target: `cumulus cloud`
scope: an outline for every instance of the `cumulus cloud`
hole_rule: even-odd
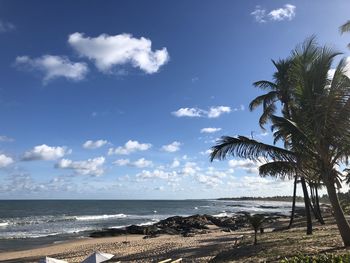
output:
[[[260,6],[256,6],[254,11],[252,12],[251,13],[252,17],[253,15],[255,19],[258,23],[262,23],[266,22],[266,18],[265,20],[266,14],[266,10],[261,8]]]
[[[90,140],[86,141],[83,145],[83,148],[88,149],[96,149],[101,147],[107,144],[109,142],[106,140],[97,140],[95,141]]]
[[[257,23],[264,23],[268,21],[266,20],[275,21],[282,21],[286,20],[290,21],[294,18],[296,14],[295,9],[296,11],[296,6],[290,4],[286,4],[281,8],[274,9],[267,13],[267,10],[263,8],[260,6],[256,6],[254,11],[250,13],[255,19]]]
[[[295,6],[290,4],[286,4],[283,8],[274,9],[268,14],[271,19],[275,21],[292,20],[295,16],[295,11],[296,7]]]
[[[175,158],[171,164],[170,167],[172,168],[176,168],[180,166],[180,161],[179,160]]]
[[[145,151],[151,148],[152,146],[151,144],[147,143],[140,143],[137,141],[130,140],[123,145],[125,146],[120,146],[116,148],[110,148],[108,152],[108,155],[118,154],[119,155],[128,155],[131,153],[138,151]]]
[[[221,130],[221,128],[207,127],[209,128],[202,128],[200,132],[203,133],[213,133],[217,132]]]
[[[152,51],[152,43],[150,39],[142,37],[140,39],[136,38],[129,34],[110,35],[102,34],[97,37],[86,37],[81,33],[77,32],[69,35],[68,42],[82,57],[85,57],[93,61],[98,69],[102,72],[107,73],[111,71],[116,66],[120,66],[126,64],[131,64],[132,66],[140,69],[148,74],[159,72],[160,67],[167,63],[169,59],[169,55],[166,48],[163,48],[159,50]]]
[[[128,166],[132,167],[141,168],[151,167],[153,166],[153,162],[144,158],[141,158],[137,160],[133,162],[132,162],[128,159],[118,159],[112,163],[118,166]]]
[[[67,150],[67,148],[58,146],[57,147],[51,146],[45,145],[47,144],[43,144],[41,145],[35,146],[34,148],[24,153],[22,160],[26,161],[39,160],[55,160],[61,158],[67,154],[71,153],[71,150]]]
[[[79,81],[85,78],[85,77],[88,72],[88,66],[84,63],[78,62],[74,62],[70,61],[67,57],[63,56],[45,55],[37,58],[31,58],[28,56],[17,56],[15,63],[19,67],[23,67],[24,69],[33,70],[39,71],[44,74],[43,82],[46,84],[51,80],[61,77],[71,80],[75,81]]]
[[[3,168],[8,166],[12,164],[13,162],[14,164],[14,160],[11,157],[7,156],[4,154],[0,154],[0,168]]]
[[[209,149],[205,151],[201,151],[200,154],[203,155],[209,155],[213,152],[211,151],[213,150]]]
[[[181,172],[184,176],[192,176],[194,175],[201,170],[199,166],[198,167],[197,163],[193,162],[186,162],[183,166]]]
[[[223,114],[224,113],[229,113],[231,112],[231,108],[226,106],[219,106],[215,107],[211,107],[209,110],[208,114],[208,118],[216,118]]]
[[[156,169],[152,171],[146,170],[144,170],[136,175],[137,178],[142,180],[151,179],[163,179],[170,180],[171,178],[175,178],[177,175],[178,174],[174,171],[169,172],[160,169]]]
[[[258,174],[259,168],[259,167],[262,163],[255,162],[251,160],[237,160],[233,159],[228,162],[229,167],[233,168],[234,169],[236,168],[245,170],[247,172],[253,174]]]
[[[165,145],[162,146],[162,150],[168,152],[173,153],[171,152],[176,152],[180,150],[181,143],[176,141],[172,142],[171,144]]]
[[[213,177],[209,175],[202,174],[198,174],[196,177],[196,179],[199,183],[203,184],[208,187],[211,188],[217,187],[220,184],[222,184],[222,180],[218,179],[220,178]]]
[[[171,113],[177,117],[202,117],[205,112],[205,111],[202,110],[197,108],[181,108],[176,111],[175,111]]]
[[[177,117],[199,117],[216,118],[220,117],[223,113],[229,113],[231,112],[231,108],[227,106],[214,106],[209,108],[209,110],[205,110],[198,108],[181,108],[176,111],[172,112],[173,115]]]
[[[103,157],[97,157],[95,158],[82,161],[73,161],[69,159],[62,159],[56,164],[56,168],[67,169],[73,170],[76,174],[83,175],[99,176],[103,175],[104,172],[103,165],[105,162],[105,158]]]

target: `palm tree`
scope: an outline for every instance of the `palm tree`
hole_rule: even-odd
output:
[[[257,97],[250,103],[249,107],[251,111],[263,104],[263,112],[259,120],[260,125],[264,130],[264,125],[270,120],[272,115],[275,114],[276,108],[275,103],[279,101],[282,105],[282,113],[287,119],[292,119],[292,111],[293,84],[289,73],[293,65],[293,57],[284,60],[282,59],[276,62],[273,59],[272,62],[277,70],[273,75],[273,82],[265,80],[258,81],[252,84],[255,86],[268,91],[268,93]],[[305,213],[307,220],[307,234],[312,234],[312,224],[311,215],[309,209],[310,204],[308,196],[308,192],[304,178],[301,178],[300,182],[301,182],[303,191],[305,206]],[[294,173],[294,183],[292,207],[289,228],[291,227],[294,219],[296,198],[296,191],[298,180],[298,174]],[[304,49],[306,54],[312,54],[314,50],[314,36],[304,42]]]
[[[313,169],[325,186],[334,212],[334,216],[345,246],[350,246],[350,226],[345,217],[338,199],[335,186],[339,181],[341,174],[336,167],[341,163],[347,162],[350,156],[350,80],[345,74],[345,60],[341,60],[336,69],[333,78],[329,79],[328,74],[335,56],[339,54],[326,47],[317,47],[313,44],[308,46],[304,44],[302,48],[298,48],[293,51],[293,65],[289,74],[292,80],[293,87],[293,121],[284,117],[271,116],[275,140],[284,139],[286,149],[266,144],[240,136],[236,138],[230,137],[224,137],[212,148],[211,159],[223,159],[228,155],[257,160],[262,157],[267,161],[289,162],[301,175],[301,179],[305,179],[307,170]]]
[[[259,214],[249,215],[251,214],[246,214],[246,216],[249,222],[253,228],[254,230],[254,245],[257,245],[257,235],[259,228],[261,228],[262,225],[265,220],[265,219],[264,215]]]
[[[341,26],[340,25],[339,31],[340,29],[341,34],[348,32],[350,32],[350,20],[348,20],[348,21]],[[350,42],[348,45],[349,49],[350,47]]]

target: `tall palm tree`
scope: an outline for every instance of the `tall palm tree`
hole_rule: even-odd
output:
[[[272,61],[276,69],[275,73],[273,75],[273,81],[263,80],[253,83],[254,86],[268,91],[268,93],[257,97],[250,103],[249,107],[251,111],[263,104],[263,112],[259,120],[259,124],[263,128],[266,123],[270,120],[272,115],[275,114],[276,108],[275,104],[279,101],[282,105],[282,115],[289,119],[292,119],[293,111],[293,83],[291,80],[289,73],[293,65],[293,57],[285,59],[281,59],[277,62],[273,60]],[[305,205],[305,212],[307,220],[307,233],[312,234],[312,224],[311,215],[309,209],[310,204],[308,196],[308,192],[304,178],[301,178],[300,181],[302,185]],[[292,207],[289,229],[292,225],[294,218],[296,199],[296,191],[298,180],[298,173],[294,173],[294,183]],[[313,54],[314,48],[314,36],[304,42],[304,46],[305,54]],[[310,56],[305,57],[309,58]]]
[[[298,172],[304,172],[302,178],[306,177],[305,172],[313,168],[315,174],[319,175],[320,179],[325,186],[333,209],[336,222],[345,246],[350,246],[350,226],[345,217],[337,197],[336,188],[341,173],[336,169],[340,163],[347,162],[350,156],[350,80],[345,74],[345,61],[341,60],[336,69],[333,77],[330,80],[328,74],[335,56],[339,54],[326,47],[316,47],[312,45],[303,45],[302,49],[298,48],[293,51],[293,66],[290,73],[293,83],[293,121],[284,117],[271,116],[275,139],[283,139],[287,147],[286,149],[261,143],[241,136],[236,138],[230,137],[224,137],[212,148],[211,161],[215,158],[222,159],[229,155],[256,160],[263,158],[268,161],[288,162],[294,165]]]

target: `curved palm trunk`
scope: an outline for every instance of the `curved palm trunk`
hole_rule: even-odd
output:
[[[350,247],[350,226],[347,220],[346,219],[342,209],[340,205],[338,197],[333,183],[328,181],[329,180],[324,180],[327,190],[330,202],[334,211],[334,216],[341,236],[344,244],[346,247]]]
[[[305,213],[307,221],[307,235],[311,235],[312,233],[312,222],[310,210],[310,200],[308,194],[307,187],[306,183],[305,178],[301,177],[301,183],[303,191],[305,207]]]
[[[291,227],[293,223],[295,212],[296,195],[297,181],[298,176],[297,175],[295,176],[294,185],[293,195],[292,208],[290,220],[288,227],[288,229],[291,228]]]

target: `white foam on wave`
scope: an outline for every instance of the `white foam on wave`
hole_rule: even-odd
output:
[[[128,216],[124,214],[114,214],[112,215],[92,215],[80,216],[76,216],[75,219],[79,221],[89,221],[100,220],[104,220],[114,218],[125,218]]]
[[[228,213],[224,211],[218,214],[212,216],[216,217],[228,217],[232,216],[232,213]]]
[[[9,225],[9,223],[7,222],[0,222],[0,227],[5,227]]]

